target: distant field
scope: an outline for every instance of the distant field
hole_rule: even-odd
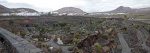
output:
[[[150,14],[128,14],[127,17],[130,18],[150,18]]]
[[[149,24],[150,24],[150,21],[141,21]]]

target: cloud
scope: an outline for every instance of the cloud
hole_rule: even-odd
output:
[[[100,12],[105,11],[109,11],[114,9],[120,6],[125,6],[133,8],[137,8],[150,7],[150,0],[141,0],[143,1],[139,0],[3,0],[3,2],[0,2],[0,4],[2,3],[7,6],[10,7],[27,7],[35,9],[41,11],[50,11],[59,9],[65,7],[76,7],[81,9],[87,12],[98,12],[98,11]]]
[[[0,0],[0,3],[6,3],[6,1],[4,0]]]
[[[120,6],[124,6],[134,8],[139,8],[150,7],[150,0],[141,0],[143,1],[139,0],[92,0],[88,2],[87,0],[88,4],[86,7],[88,9],[84,9],[91,12],[94,11],[101,11],[99,12],[105,11],[109,11],[114,9]]]
[[[22,3],[16,2],[17,3],[13,2],[8,2],[4,0],[0,0],[0,4],[1,4],[9,8],[29,8],[34,9],[40,12],[48,12],[52,10],[51,8],[44,8],[36,7],[32,5],[26,3]]]

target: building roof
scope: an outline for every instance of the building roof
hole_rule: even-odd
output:
[[[21,24],[30,24],[31,23],[28,18],[24,18]]]

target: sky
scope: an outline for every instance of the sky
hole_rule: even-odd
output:
[[[150,0],[0,0],[0,4],[5,6],[9,8],[21,8],[19,7],[23,8],[21,7],[26,8],[31,8],[41,12],[47,12],[57,10],[64,7],[74,7],[79,8],[86,12],[100,12],[109,11],[114,9],[120,6],[122,6],[134,8],[139,8],[150,7]]]

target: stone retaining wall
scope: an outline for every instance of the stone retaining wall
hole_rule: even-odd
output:
[[[2,28],[0,28],[0,39],[6,47],[7,50],[8,48],[8,52],[11,53],[41,53],[42,50],[29,43],[29,42],[18,36]]]

